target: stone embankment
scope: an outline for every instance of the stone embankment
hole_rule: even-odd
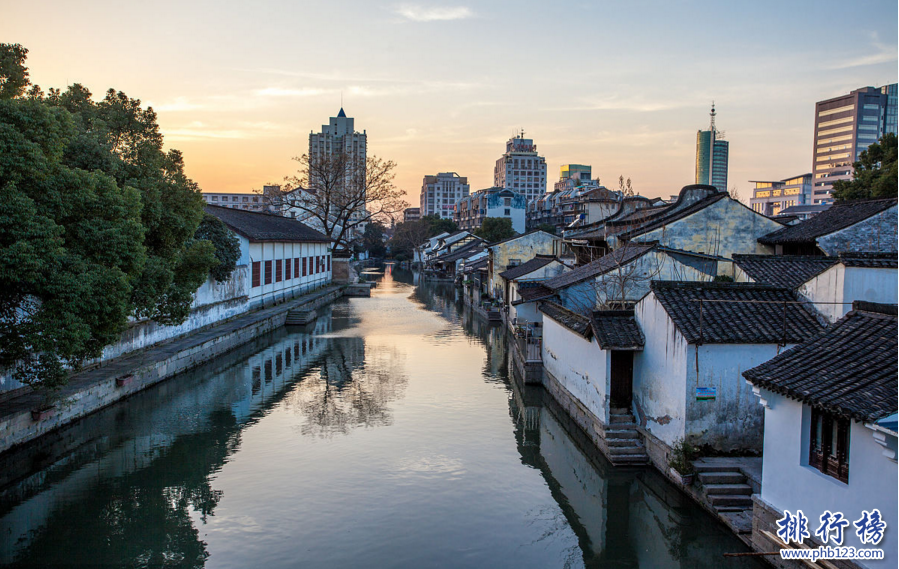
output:
[[[23,444],[175,375],[200,365],[284,325],[290,312],[314,311],[344,295],[345,286],[332,285],[274,306],[245,314],[172,340],[105,362],[100,366],[74,374],[61,394],[64,403],[42,415],[32,413],[41,403],[40,395],[31,392],[0,402],[0,453]]]

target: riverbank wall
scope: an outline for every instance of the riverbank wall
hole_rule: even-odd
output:
[[[333,284],[283,303],[239,316],[173,340],[105,362],[101,365],[73,375],[61,394],[62,402],[43,417],[35,417],[32,412],[41,404],[40,395],[31,392],[0,402],[0,454],[13,449],[162,381],[207,362],[278,328],[284,326],[289,311],[297,310],[312,310],[327,305],[344,295],[345,287]]]

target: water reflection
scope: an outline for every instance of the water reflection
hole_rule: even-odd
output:
[[[279,330],[194,371],[149,389],[21,450],[0,456],[0,564],[16,567],[73,564],[119,567],[282,567],[459,566],[720,567],[721,552],[746,550],[737,540],[650,470],[630,471],[610,468],[538,388],[522,387],[511,376],[504,329],[483,320],[461,304],[451,284],[415,282],[414,274],[389,267],[366,272],[379,283],[372,297],[338,301],[307,328]],[[756,566],[745,560],[727,567]]]

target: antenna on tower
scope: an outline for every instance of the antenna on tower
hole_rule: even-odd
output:
[[[715,104],[713,100],[712,103],[710,115],[710,128],[711,132],[716,130],[715,123],[715,119],[716,115]]]

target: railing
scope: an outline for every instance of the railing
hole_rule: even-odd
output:
[[[542,340],[543,339],[531,336],[526,337],[520,337],[516,338],[521,354],[524,356],[527,363],[537,363],[542,362]]]

